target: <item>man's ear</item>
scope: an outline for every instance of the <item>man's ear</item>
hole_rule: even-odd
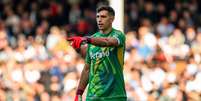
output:
[[[110,16],[111,23],[112,22],[114,21],[114,16]]]

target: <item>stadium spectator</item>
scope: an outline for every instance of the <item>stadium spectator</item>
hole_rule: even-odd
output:
[[[93,34],[97,29],[95,20],[96,16],[95,8],[102,3],[109,2],[105,0],[20,0],[0,0],[0,101],[18,100],[27,101],[45,101],[49,100],[72,101],[75,95],[75,88],[83,68],[84,61],[79,54],[77,54],[65,39],[68,37],[78,34],[83,36]],[[126,48],[124,69],[126,89],[129,101],[148,100],[172,100],[177,101],[186,100],[201,101],[201,73],[201,22],[200,18],[201,8],[201,1],[197,0],[151,0],[124,0],[125,10],[124,25],[126,36]]]

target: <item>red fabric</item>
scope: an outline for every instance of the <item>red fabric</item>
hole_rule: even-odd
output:
[[[81,95],[76,95],[74,101],[82,101],[82,99]]]
[[[80,96],[76,95],[74,101],[79,101],[79,97]]]
[[[58,5],[55,3],[51,3],[50,7],[51,15],[52,16],[56,16],[58,12]]]
[[[84,20],[80,20],[77,25],[78,32],[83,33],[87,33],[89,28],[89,24]]]
[[[73,48],[77,49],[80,48],[81,44],[84,39],[83,37],[75,36],[76,37],[72,37],[67,39],[68,41],[72,41],[72,44]]]

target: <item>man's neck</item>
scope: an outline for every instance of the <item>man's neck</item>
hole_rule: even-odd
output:
[[[112,27],[109,28],[105,30],[100,30],[101,33],[106,34],[110,33],[112,31]]]

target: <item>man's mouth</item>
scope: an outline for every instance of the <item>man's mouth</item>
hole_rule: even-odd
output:
[[[98,26],[102,26],[104,24],[98,24]]]

